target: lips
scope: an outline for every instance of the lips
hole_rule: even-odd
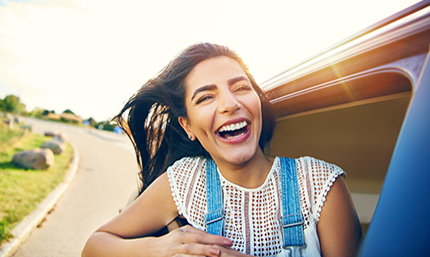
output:
[[[231,144],[239,143],[244,141],[248,138],[250,133],[250,129],[249,122],[244,120],[233,122],[224,125],[219,128],[216,134],[221,141]]]

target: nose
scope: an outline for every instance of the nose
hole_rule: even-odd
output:
[[[228,90],[228,91],[221,93],[223,94],[219,96],[219,112],[222,113],[233,113],[242,107],[241,106],[241,105],[237,98],[233,93]]]

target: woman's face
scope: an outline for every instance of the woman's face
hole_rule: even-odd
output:
[[[262,124],[261,104],[259,98],[246,74],[239,64],[231,58],[222,56],[206,60],[195,66],[185,81],[186,91],[185,102],[188,118],[180,117],[179,122],[192,140],[198,139],[202,145],[215,161],[227,162],[231,164],[239,165],[251,159],[259,148],[258,144],[261,132]]]

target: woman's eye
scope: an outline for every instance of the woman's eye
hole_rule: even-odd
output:
[[[204,101],[208,100],[212,98],[213,97],[209,95],[205,95],[199,98],[198,99],[196,102],[196,104],[198,104]]]
[[[250,90],[251,88],[251,86],[247,85],[238,85],[240,86],[236,87],[235,91],[239,91]]]

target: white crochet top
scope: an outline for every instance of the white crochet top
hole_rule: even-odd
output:
[[[280,160],[276,157],[264,183],[258,188],[245,188],[232,183],[223,177],[219,171],[224,198],[225,218],[225,236],[234,242],[232,247],[240,252],[254,256],[287,256],[282,247],[282,233],[279,222],[280,212]],[[344,172],[335,165],[309,157],[303,157],[296,159],[300,195],[301,209],[304,220],[304,235],[307,246],[303,251],[303,256],[320,256],[320,245],[317,232],[317,225],[325,198],[332,184],[339,175],[345,176]],[[206,159],[196,157],[194,158],[184,158],[174,163],[167,171],[173,198],[177,206],[179,214],[184,216],[190,225],[199,229],[206,230],[204,216],[207,212],[206,189]]]

